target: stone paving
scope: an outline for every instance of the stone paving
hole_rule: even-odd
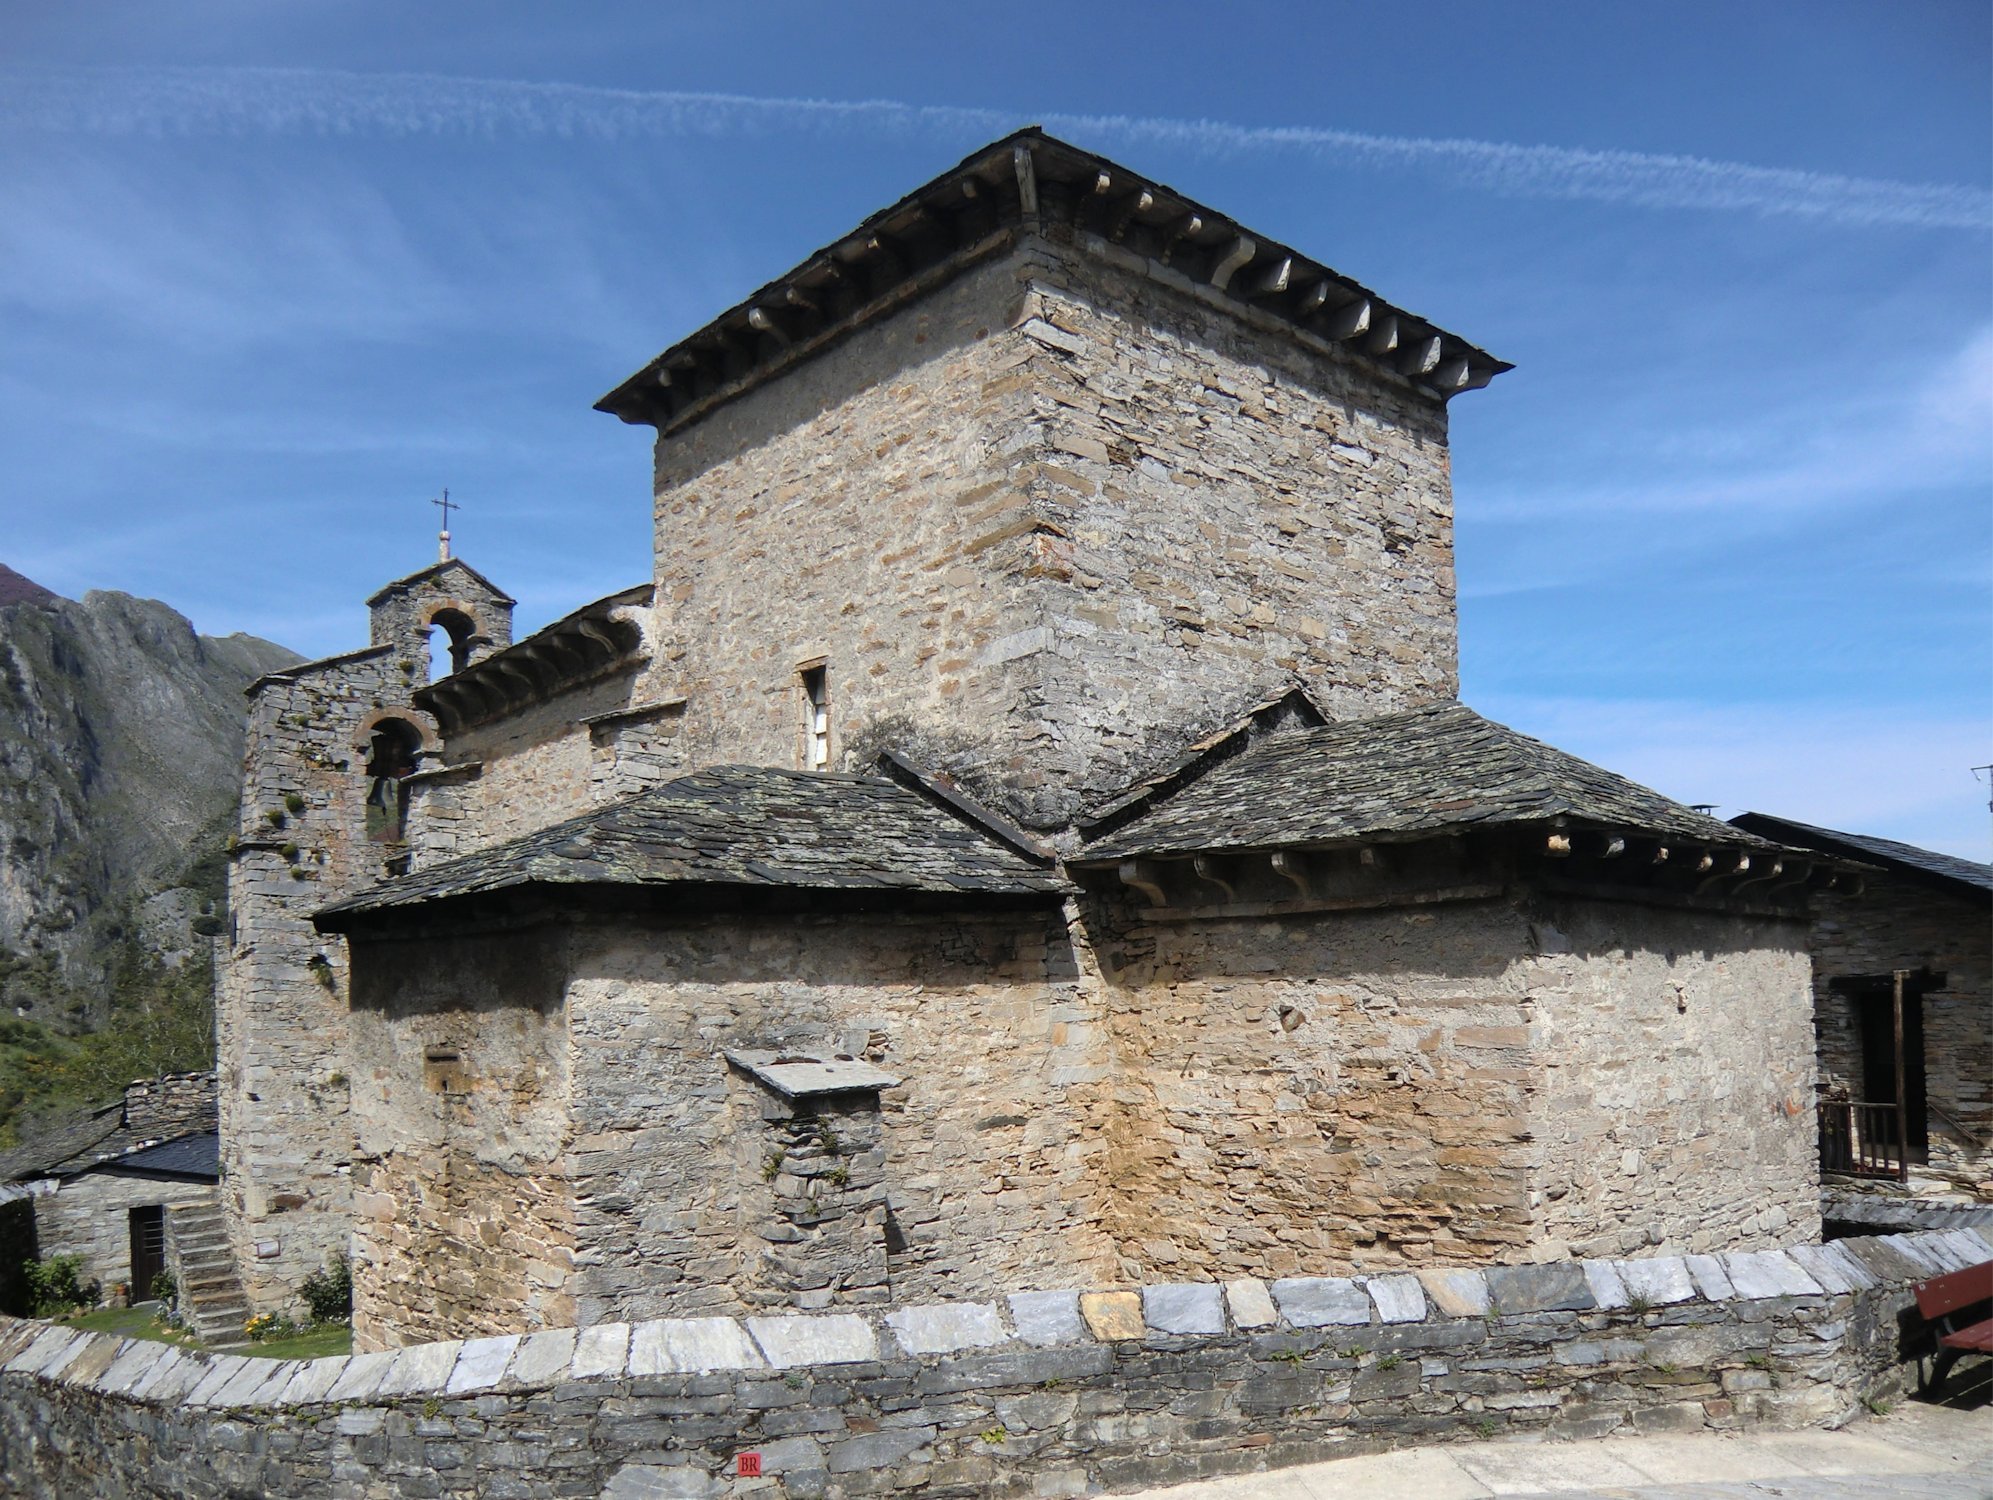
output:
[[[1121,1500],[1856,1500],[1993,1500],[1993,1374],[1941,1407],[1911,1402],[1886,1415],[1832,1431],[1759,1432],[1610,1439],[1582,1443],[1508,1442],[1407,1450],[1315,1464],[1277,1472],[1147,1490]]]

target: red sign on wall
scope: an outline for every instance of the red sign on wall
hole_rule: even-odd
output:
[[[757,1452],[742,1452],[737,1455],[737,1477],[760,1477],[762,1473],[762,1455]]]

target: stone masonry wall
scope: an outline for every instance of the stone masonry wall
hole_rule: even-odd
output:
[[[532,1330],[575,1322],[573,1205],[566,1167],[571,1101],[570,1067],[562,993],[563,948],[558,933],[530,926],[455,940],[374,943],[360,948],[353,977],[350,1051],[355,1120],[353,1269],[355,1346],[365,1349],[454,1333]]]
[[[579,928],[569,989],[576,1130],[569,1166],[576,1199],[578,1321],[741,1310],[771,1287],[756,1268],[766,1250],[761,1101],[728,1077],[724,1049],[817,1047],[862,1056],[903,1081],[880,1096],[887,1266],[895,1299],[977,1294],[1018,1279],[1064,1282],[1109,1272],[1108,1248],[1099,1226],[1106,1189],[1103,1125],[1108,1099],[1103,1040],[1080,988],[1057,914],[933,918],[788,917],[777,923],[717,918],[649,929]],[[816,1194],[822,1209],[872,1192],[865,1143],[841,1139],[838,1163],[812,1163],[789,1191]],[[808,1288],[797,1286],[797,1305],[813,1305]]]
[[[1891,874],[1875,873],[1858,898],[1828,893],[1816,899],[1812,943],[1820,1092],[1838,1098],[1864,1098],[1862,1047],[1855,1000],[1834,988],[1835,979],[1890,976],[1896,969],[1926,969],[1946,975],[1944,987],[1923,996],[1927,1093],[1977,1140],[1976,1145],[1934,1112],[1927,1121],[1931,1166],[1970,1185],[1993,1177],[1993,903],[1985,898],[1947,892]]]
[[[1667,1253],[1770,1247],[1819,1232],[1805,959],[1795,930],[1621,903],[1559,904],[1542,915],[1502,900],[1299,917],[1149,922],[1123,912],[1100,945],[1117,1106],[1110,1131],[1113,1229],[1126,1276],[1284,1274],[1307,1264],[1365,1269],[1557,1258],[1569,1253]],[[1748,1005],[1749,1027],[1728,1019]]]
[[[1524,987],[1531,1046],[1546,1075],[1532,1102],[1530,1125],[1541,1155],[1535,1179],[1538,1256],[1673,1253],[1771,1247],[1820,1233],[1810,1016],[1810,968],[1799,923],[1685,912],[1618,902],[1541,901],[1530,911],[1533,956],[1516,964],[1512,979]]]
[[[798,665],[826,662],[835,759],[849,765],[886,741],[964,779],[993,803],[1037,826],[1056,826],[1260,701],[1302,681],[1336,712],[1375,712],[1448,695],[1455,687],[1451,518],[1442,410],[1347,356],[1306,356],[1281,335],[1204,302],[1184,278],[1151,280],[1034,240],[984,266],[658,443],[656,561],[662,632],[687,705],[687,763],[796,764],[802,720]]]
[[[1121,938],[1099,942],[1115,1061],[1114,1224],[1125,1276],[1292,1275],[1304,1266],[1378,1267],[1526,1259],[1532,1222],[1527,997],[1509,957],[1521,951],[1523,922],[1509,905],[1488,903],[1312,916],[1130,924]]]
[[[346,1250],[349,1227],[351,1134],[346,1057],[346,945],[315,933],[309,918],[315,909],[382,878],[385,849],[366,840],[366,751],[355,743],[370,716],[391,710],[434,735],[428,718],[406,704],[416,678],[416,664],[384,647],[268,677],[252,697],[240,818],[230,874],[231,929],[218,986],[217,1029],[224,1210],[244,1290],[257,1310],[276,1310],[291,1301],[297,1282]]]
[[[164,1141],[197,1132],[216,1130],[218,1105],[216,1074],[211,1070],[135,1080],[124,1089],[123,1115],[125,1127],[139,1136]]]
[[[129,1209],[213,1201],[216,1190],[213,1184],[90,1172],[64,1181],[56,1192],[32,1199],[40,1255],[75,1253],[82,1257],[82,1278],[100,1280],[107,1299],[115,1284],[129,1284],[131,1277]]]
[[[1014,1292],[979,1302],[903,1306],[862,1314],[620,1323],[301,1362],[206,1356],[23,1320],[0,1319],[0,1468],[23,1497],[227,1497],[249,1494],[526,1499],[576,1495],[835,1500],[885,1493],[1071,1496],[1221,1475],[1241,1475],[1395,1446],[1504,1435],[1541,1439],[1836,1424],[1903,1390],[1919,1354],[1909,1282],[1988,1260],[1993,1236],[1960,1230],[1689,1259],[1579,1262],[1365,1278],[1158,1284],[1123,1293]],[[759,1478],[738,1477],[744,1455],[758,1459]]]

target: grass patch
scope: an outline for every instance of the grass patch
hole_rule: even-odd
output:
[[[252,1344],[230,1351],[241,1356],[280,1359],[308,1359],[351,1354],[352,1332],[349,1324],[335,1323],[316,1326],[293,1335]]]
[[[59,1320],[62,1326],[88,1331],[166,1343],[185,1349],[198,1348],[197,1342],[190,1332],[167,1327],[150,1309],[141,1308],[102,1308],[80,1313]]]

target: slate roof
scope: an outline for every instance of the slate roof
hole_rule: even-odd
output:
[[[1275,736],[1217,766],[1150,812],[1086,845],[1077,862],[1213,850],[1297,847],[1369,840],[1404,840],[1483,826],[1569,820],[1573,823],[1641,830],[1700,844],[1759,846],[1765,841],[1448,701],[1430,707]]]
[[[134,1151],[96,1164],[101,1169],[118,1172],[137,1172],[215,1180],[219,1180],[219,1134],[211,1131],[193,1134]]]
[[[1069,891],[1062,877],[911,791],[881,777],[800,772],[736,765],[703,770],[614,805],[548,827],[513,841],[398,878],[322,909],[314,919],[322,931],[343,931],[354,916],[412,908],[436,900],[523,887],[708,885],[1050,896]]]
[[[1842,832],[1755,812],[1746,812],[1730,820],[1733,826],[1775,842],[1837,854],[1972,891],[1993,892],[1993,866],[1886,839]]]
[[[0,1154],[0,1178],[11,1180],[51,1174],[95,1161],[100,1153],[108,1156],[125,1148],[130,1142],[112,1139],[123,1134],[122,1099],[102,1105],[77,1110],[46,1123],[19,1146]]]

